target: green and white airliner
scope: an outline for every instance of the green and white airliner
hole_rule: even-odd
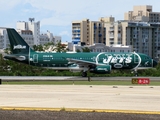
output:
[[[25,63],[33,66],[37,66],[47,68],[58,70],[65,70],[78,71],[76,70],[82,71],[82,76],[85,77],[87,76],[87,71],[92,72],[97,74],[104,73],[110,73],[112,69],[129,69],[134,70],[136,74],[138,69],[146,69],[154,67],[157,65],[157,62],[145,54],[133,52],[127,53],[114,53],[110,52],[92,53],[93,52],[87,53],[67,53],[38,52],[33,50],[24,40],[16,31],[16,30],[11,28],[7,28],[8,35],[11,47],[11,50],[12,54],[5,55],[4,58],[15,61]]]

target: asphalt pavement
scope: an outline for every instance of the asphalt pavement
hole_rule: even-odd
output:
[[[62,111],[58,112],[52,111],[22,111],[10,110],[12,111],[4,110],[0,110],[0,120],[159,120],[160,116],[160,115],[146,114],[135,114],[119,113],[115,113],[93,112],[70,112]]]

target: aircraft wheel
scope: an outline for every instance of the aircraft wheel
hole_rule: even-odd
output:
[[[87,72],[82,72],[82,77],[87,77]]]

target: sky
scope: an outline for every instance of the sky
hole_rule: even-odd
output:
[[[30,17],[31,18],[35,18],[35,22],[40,21],[41,31],[43,33],[44,33],[48,30],[56,36],[61,36],[63,42],[70,41],[72,41],[72,21],[87,19],[91,21],[97,21],[102,17],[111,17],[109,16],[115,17],[115,20],[123,20],[124,18],[124,13],[133,10],[133,6],[140,5],[151,5],[153,10],[153,12],[160,12],[160,6],[159,8],[160,1],[158,0],[0,0],[0,27],[6,27],[15,28],[16,30],[16,25],[17,21],[23,21],[28,22]]]

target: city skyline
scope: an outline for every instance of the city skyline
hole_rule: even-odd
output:
[[[31,18],[35,18],[35,22],[40,21],[41,27],[41,32],[46,32],[48,29],[54,35],[58,35],[62,36],[62,41],[72,41],[72,21],[85,19],[86,18],[90,19],[92,21],[97,21],[101,17],[107,17],[111,16],[115,17],[115,20],[123,20],[124,18],[124,13],[133,10],[133,6],[138,5],[150,5],[153,7],[153,11],[156,12],[160,12],[160,9],[157,3],[158,1],[159,0],[155,0],[149,1],[150,0],[143,1],[133,0],[135,1],[127,0],[118,0],[120,1],[114,0],[108,2],[104,0],[95,0],[94,2],[90,0],[87,1],[83,0],[79,1],[71,0],[66,1],[62,0],[57,1],[53,0],[46,0],[45,2],[42,0],[37,1],[33,0],[25,0],[23,1],[19,0],[15,0],[11,1],[7,0],[5,1],[1,1],[0,4],[1,6],[0,10],[1,16],[0,23],[0,27],[9,27],[16,28],[16,25],[17,21],[24,21],[28,22],[30,17]]]

